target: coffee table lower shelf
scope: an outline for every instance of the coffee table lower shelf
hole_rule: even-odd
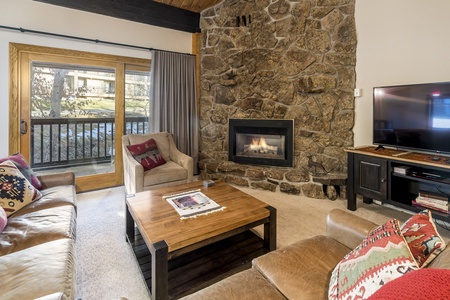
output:
[[[264,247],[264,240],[252,231],[249,230],[244,232],[174,258],[168,261],[168,293],[169,299],[177,299],[201,289],[214,283],[226,277],[251,267],[251,260],[268,252]],[[131,243],[135,255],[145,280],[150,291],[152,282],[151,277],[151,254],[138,230],[135,226],[135,241]]]

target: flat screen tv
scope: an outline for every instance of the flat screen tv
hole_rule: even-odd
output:
[[[394,148],[424,152],[443,153],[450,154],[450,82],[443,82],[441,83],[430,83],[395,86],[375,87],[373,90],[373,145],[389,146]]]

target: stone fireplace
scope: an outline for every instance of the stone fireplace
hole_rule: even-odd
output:
[[[244,164],[293,167],[293,120],[277,120],[255,119],[229,119],[229,132],[228,155],[229,161]]]
[[[236,185],[319,198],[325,198],[321,185],[314,181],[314,176],[325,176],[317,173],[321,168],[332,174],[346,174],[347,158],[343,148],[353,146],[354,102],[353,91],[355,87],[356,37],[354,14],[355,0],[293,0],[225,0],[201,13],[201,67],[200,83],[201,87],[200,112],[200,179],[218,178]],[[255,164],[244,161],[236,161],[229,158],[229,123],[231,119],[293,120],[293,145],[292,164],[272,166],[259,162]],[[246,16],[251,22],[237,23],[238,16]],[[244,143],[249,150],[248,135]]]

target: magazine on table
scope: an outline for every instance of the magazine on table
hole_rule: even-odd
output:
[[[198,190],[173,195],[165,196],[164,197],[179,214],[183,218],[194,217],[198,215],[209,213],[213,211],[220,210],[224,208],[218,204],[204,194]]]

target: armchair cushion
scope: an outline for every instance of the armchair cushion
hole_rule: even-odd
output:
[[[151,170],[144,173],[144,186],[149,186],[156,185],[169,182],[173,182],[185,179],[187,178],[187,170],[181,166],[172,161],[168,161],[163,167]]]
[[[133,145],[128,145],[127,148],[130,152],[134,159],[142,165],[145,171],[147,171],[166,163],[165,159],[161,155],[158,148],[157,144],[155,140],[151,138],[145,142]]]

